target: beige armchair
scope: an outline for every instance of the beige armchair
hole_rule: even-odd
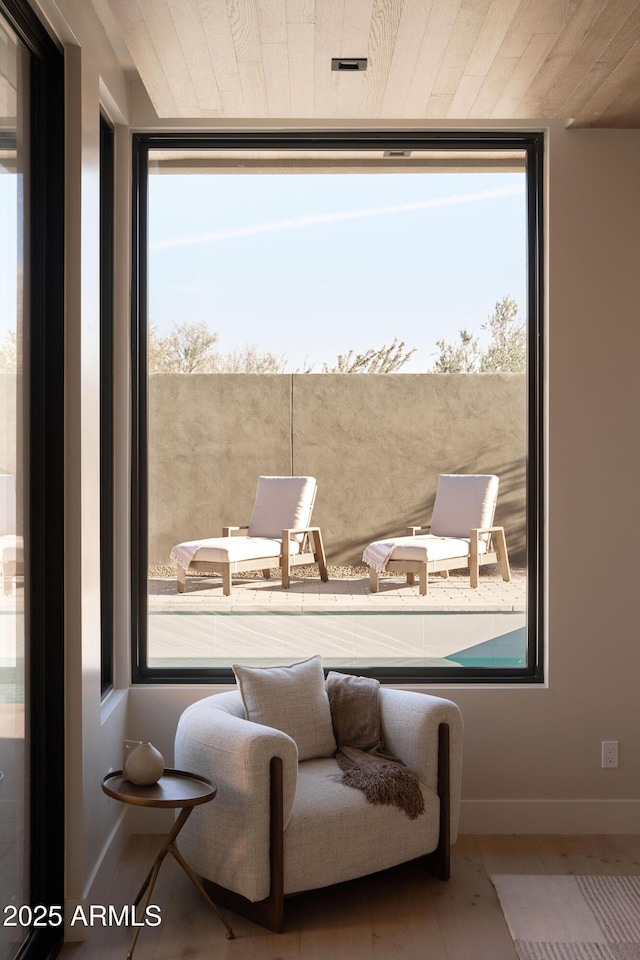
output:
[[[214,695],[189,706],[179,721],[175,743],[175,765],[214,779],[219,789],[214,803],[197,808],[181,833],[179,845],[189,863],[206,881],[205,886],[215,902],[277,932],[282,931],[284,900],[287,896],[356,878],[412,860],[427,862],[443,880],[449,877],[449,846],[456,840],[460,805],[462,723],[459,709],[453,702],[428,695],[380,687],[381,722],[386,749],[404,761],[419,779],[425,802],[425,813],[413,820],[395,806],[369,804],[361,791],[340,782],[337,762],[331,755],[299,762],[296,742],[284,732],[248,720],[238,691]]]
[[[448,570],[469,567],[471,588],[478,588],[480,565],[499,563],[503,581],[510,581],[511,577],[504,528],[493,524],[500,479],[494,475],[441,475],[439,478],[430,527],[412,526],[407,529],[407,535],[374,542],[365,547],[363,559],[370,567],[370,590],[373,594],[379,590],[379,574],[407,573],[407,583],[413,583],[416,573],[419,578],[419,594],[426,597],[428,590],[428,575],[438,573],[448,576]]]
[[[182,594],[186,587],[186,574],[190,571],[217,573],[222,575],[224,596],[231,595],[231,573],[261,569],[265,578],[269,578],[271,568],[280,566],[282,587],[286,590],[290,585],[290,571],[293,566],[317,563],[321,579],[326,582],[328,578],[324,548],[320,527],[310,525],[317,488],[316,479],[308,476],[294,477],[279,477],[263,476],[258,479],[256,498],[251,518],[248,525],[223,527],[223,536],[184,542],[173,547],[171,557],[177,564],[177,591]]]

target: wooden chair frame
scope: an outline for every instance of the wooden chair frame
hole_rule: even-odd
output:
[[[328,577],[325,552],[320,527],[315,526],[302,528],[286,528],[282,530],[282,545],[280,554],[242,561],[191,561],[188,570],[177,564],[177,592],[184,593],[186,586],[186,575],[190,571],[221,574],[223,583],[223,596],[231,596],[232,571],[237,572],[261,569],[266,580],[270,577],[271,568],[280,567],[282,571],[282,587],[287,590],[290,586],[291,568],[299,565],[317,563],[321,580],[327,583]],[[290,552],[290,537],[303,534],[300,551],[297,555]],[[223,527],[223,537],[233,536],[236,532],[248,530],[248,525]]]
[[[2,561],[3,593],[6,596],[11,595],[13,590],[13,583],[16,577],[24,576],[24,565],[22,561]]]
[[[207,892],[215,903],[277,933],[282,932],[284,923],[284,840],[283,817],[283,771],[281,758],[273,757],[270,764],[270,895],[262,901],[253,902],[239,894],[206,879],[202,881]],[[450,876],[451,822],[449,724],[440,722],[438,730],[438,777],[437,790],[440,802],[439,841],[434,852],[410,861],[430,870],[441,880],[448,880]]]
[[[15,534],[8,534],[0,539],[0,563],[3,583],[2,588],[3,595],[8,596],[12,594],[14,582],[17,577],[24,577],[24,546],[23,537]],[[15,551],[15,559],[4,559],[4,552],[5,548],[8,552]]]
[[[479,581],[479,567],[483,565],[499,563],[502,577],[505,582],[510,582],[511,576],[504,527],[500,526],[492,526],[484,528],[473,528],[470,532],[470,546],[468,555],[451,558],[429,561],[405,560],[387,560],[385,574],[406,573],[408,584],[414,584],[416,573],[419,578],[419,594],[425,597],[428,593],[428,574],[441,574],[448,577],[448,570],[468,567],[470,572],[470,586],[477,589]],[[379,589],[379,572],[370,567],[370,593],[376,593]],[[421,531],[428,532],[431,527],[409,526],[406,532],[406,536],[419,536]],[[480,536],[488,534],[487,550],[483,554],[479,550]]]
[[[186,576],[189,571],[221,574],[223,583],[223,596],[231,596],[232,572],[241,572],[261,569],[265,579],[269,579],[272,567],[281,567],[281,582],[283,589],[289,589],[290,583],[291,567],[317,563],[321,580],[327,583],[328,577],[325,552],[320,527],[310,526],[300,528],[284,528],[281,533],[281,549],[279,555],[272,555],[240,561],[202,561],[192,560],[187,570],[177,563],[177,593],[184,593],[186,588]],[[249,529],[249,524],[241,525],[222,526],[222,537],[227,538]],[[300,551],[296,554],[290,552],[290,539],[301,534]],[[312,516],[317,491],[315,486],[309,510],[309,520]]]

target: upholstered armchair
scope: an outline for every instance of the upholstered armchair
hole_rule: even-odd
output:
[[[377,872],[407,861],[419,860],[431,867],[440,878],[449,878],[449,846],[456,840],[460,805],[462,722],[458,706],[443,698],[380,686],[381,725],[386,749],[402,760],[419,779],[426,812],[413,820],[397,807],[368,803],[362,791],[340,782],[340,770],[329,748],[316,746],[299,750],[295,739],[278,729],[248,720],[240,691],[213,695],[190,706],[179,720],[175,743],[175,765],[214,779],[219,790],[214,802],[197,808],[183,829],[178,844],[216,902],[277,932],[282,931],[284,897]],[[325,754],[301,759],[307,752]]]

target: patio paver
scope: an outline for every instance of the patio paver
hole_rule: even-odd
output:
[[[165,612],[206,611],[223,613],[238,612],[252,613],[267,612],[355,612],[372,613],[446,611],[503,612],[524,612],[526,608],[526,575],[524,571],[514,571],[510,582],[506,583],[498,576],[481,576],[478,589],[471,589],[468,577],[455,576],[430,578],[428,596],[420,597],[417,584],[410,587],[401,577],[381,578],[379,593],[369,593],[369,582],[367,577],[334,578],[324,584],[318,577],[292,578],[290,589],[284,591],[278,579],[234,579],[231,597],[223,597],[221,579],[212,577],[187,577],[187,592],[177,595],[175,578],[149,578],[149,611]]]

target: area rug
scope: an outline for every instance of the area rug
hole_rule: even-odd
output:
[[[519,958],[523,960],[640,960],[640,876],[611,876],[515,875],[502,874],[491,876]]]

